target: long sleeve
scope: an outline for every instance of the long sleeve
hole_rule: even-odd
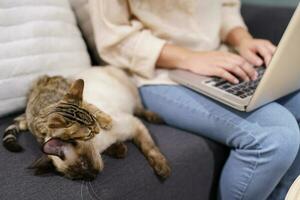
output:
[[[154,74],[155,64],[157,60],[165,41],[158,38],[152,35],[151,31],[146,29],[140,21],[134,18],[130,12],[128,0],[89,0],[89,6],[95,37],[95,39],[98,51],[102,59],[103,59],[108,63],[115,66],[129,69],[135,73],[146,78],[152,78]]]
[[[247,28],[242,17],[240,12],[241,8],[241,5],[240,0],[222,0],[222,18],[221,35],[221,39],[224,41],[231,30],[237,27],[242,27]]]

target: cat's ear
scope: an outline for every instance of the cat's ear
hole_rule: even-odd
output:
[[[62,140],[55,138],[53,138],[47,141],[47,142],[43,144],[42,149],[43,152],[48,155],[52,155],[57,156],[63,160],[65,159],[65,152],[64,152],[70,144]]]
[[[70,89],[66,95],[64,96],[64,100],[68,102],[71,102],[77,104],[81,104],[83,96],[84,82],[82,79],[78,79],[72,84]]]
[[[47,155],[43,155],[35,161],[27,168],[36,170],[34,172],[35,175],[40,175],[55,171],[55,166],[54,166],[52,161]]]
[[[54,115],[49,118],[47,124],[48,122],[48,128],[54,129],[59,128],[63,128],[67,126],[65,125],[67,125],[65,120],[62,116],[58,115]]]

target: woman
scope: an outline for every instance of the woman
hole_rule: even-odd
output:
[[[268,41],[253,38],[247,30],[240,13],[240,2],[236,0],[122,0],[90,0],[90,9],[98,51],[105,61],[115,66],[129,69],[136,74],[136,80],[146,107],[159,114],[163,117],[167,124],[193,132],[224,144],[232,149],[221,176],[219,195],[221,199],[231,200],[238,199],[251,200],[256,199],[260,200],[267,199],[273,191],[273,196],[282,200],[289,186],[300,171],[299,167],[292,163],[300,162],[300,156],[297,157],[300,142],[298,122],[300,115],[300,106],[296,106],[300,99],[300,93],[295,93],[250,113],[239,112],[174,83],[168,77],[168,70],[173,69],[183,69],[202,75],[221,77],[233,83],[238,83],[240,79],[247,81],[257,79],[257,74],[254,67],[264,64],[268,65],[275,50],[275,46]],[[278,183],[285,185],[284,189],[274,190]],[[230,53],[228,45],[239,53],[237,54]]]

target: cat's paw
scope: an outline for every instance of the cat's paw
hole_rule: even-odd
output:
[[[148,158],[151,166],[152,166],[156,174],[160,177],[164,179],[168,178],[171,174],[171,167],[170,167],[168,162],[164,156],[159,152],[156,151],[156,152],[151,153]]]
[[[164,120],[156,113],[148,110],[144,108],[139,108],[141,107],[135,109],[137,110],[134,111],[134,115],[143,119],[151,123],[159,124],[163,124],[164,122]]]
[[[125,143],[121,142],[118,142],[112,145],[107,149],[106,149],[104,153],[105,153],[110,156],[121,159],[121,158],[125,158],[127,154],[128,151],[127,146]]]
[[[106,122],[102,122],[100,125],[101,128],[106,130],[110,130],[112,127],[112,121],[108,121]]]
[[[163,124],[164,122],[162,118],[157,114],[153,112],[149,111],[145,111],[145,118],[148,122],[158,124]]]
[[[106,116],[104,117],[100,117],[102,118],[98,120],[100,127],[105,130],[110,130],[112,128],[113,122],[112,118],[110,116]]]

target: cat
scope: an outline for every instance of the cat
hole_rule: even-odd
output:
[[[61,77],[42,77],[33,87],[29,94],[28,103],[25,114],[15,119],[15,123],[7,128],[3,137],[3,143],[6,148],[12,151],[19,151],[23,149],[16,141],[17,133],[28,129],[34,134],[41,145],[44,155],[33,163],[31,167],[39,174],[46,172],[53,169],[68,178],[75,179],[85,179],[92,180],[102,171],[104,166],[101,153],[105,152],[111,155],[122,158],[126,156],[127,148],[123,142],[130,139],[139,147],[158,176],[165,178],[170,175],[171,169],[165,157],[159,150],[153,141],[147,129],[144,125],[134,114],[145,118],[151,121],[160,121],[157,115],[143,108],[137,89],[126,73],[114,67],[99,67],[95,68],[91,68],[71,78],[76,80],[71,87],[69,80]]]
[[[58,137],[62,140],[69,140],[68,145],[76,145],[82,142],[82,141],[91,139],[95,134],[99,134],[101,129],[110,129],[112,120],[109,115],[104,113],[94,106],[82,100],[83,80],[76,80],[72,86],[66,78],[58,76],[51,77],[43,76],[34,84],[28,96],[26,111],[24,114],[15,119],[15,123],[7,128],[3,136],[3,145],[9,150],[15,152],[22,151],[23,148],[17,143],[17,134],[21,131],[29,130],[36,138],[41,145],[45,142],[47,138],[53,138]],[[82,157],[82,162],[89,163],[89,171],[84,172],[77,170],[83,176],[85,172],[87,176],[91,176],[90,171],[99,171],[101,167],[96,161],[98,153],[93,149],[88,148],[84,149],[76,148],[77,152],[77,155]],[[46,161],[45,158],[34,163],[40,165],[42,160]],[[60,151],[59,156],[64,160],[64,156]],[[37,170],[37,174],[42,172]],[[70,173],[73,171],[71,167]],[[74,165],[76,165],[74,160]]]

